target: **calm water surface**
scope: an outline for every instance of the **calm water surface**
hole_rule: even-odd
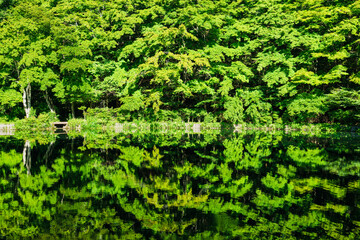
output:
[[[121,134],[113,136],[88,134],[83,137],[55,136],[39,139],[22,139],[11,137],[0,137],[0,239],[22,239],[26,238],[43,239],[261,239],[360,239],[360,138],[356,136],[332,136],[327,138],[265,133],[216,135],[179,134]]]

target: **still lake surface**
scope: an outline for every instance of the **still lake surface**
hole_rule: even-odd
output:
[[[360,239],[360,136],[347,134],[321,137],[292,134],[259,132],[250,134],[242,133],[220,134],[193,134],[173,133],[97,135],[87,134],[82,136],[55,135],[29,139],[3,135],[0,139],[0,238],[7,239],[35,238],[40,239],[159,239]]]

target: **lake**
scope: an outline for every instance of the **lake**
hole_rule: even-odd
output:
[[[304,135],[299,133],[267,132],[209,134],[159,133],[99,134],[86,133],[82,136],[50,134],[32,138],[9,136],[0,136],[0,238],[9,239],[33,238],[38,239],[58,238],[73,239],[360,239],[360,137],[355,134],[335,134],[324,137]]]

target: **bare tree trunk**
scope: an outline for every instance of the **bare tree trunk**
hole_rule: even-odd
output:
[[[55,113],[54,105],[48,93],[47,89],[45,90],[45,94],[44,96],[46,101],[49,108],[52,113]]]
[[[23,154],[23,161],[24,165],[27,169],[27,174],[30,175],[31,173],[31,144],[29,140],[26,140],[25,145],[24,143]]]
[[[28,118],[30,117],[31,103],[31,86],[29,82],[26,88],[24,88],[23,93],[23,104],[26,115],[26,118]]]

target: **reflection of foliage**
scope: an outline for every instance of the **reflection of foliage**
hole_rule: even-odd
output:
[[[22,144],[12,150],[2,145],[0,156],[0,211],[5,214],[0,219],[0,236],[6,238],[27,237],[52,238],[118,238],[131,239],[176,237],[181,235],[185,238],[243,238],[247,239],[270,238],[302,239],[355,238],[360,234],[360,220],[357,216],[359,205],[354,198],[360,191],[358,171],[359,162],[357,148],[344,151],[334,139],[330,141],[317,138],[291,137],[261,133],[251,135],[239,134],[233,136],[173,135],[158,134],[154,135],[135,134],[131,135],[111,134],[100,135],[88,133],[83,139],[73,138],[71,144],[61,144],[47,163],[34,163],[30,176],[22,162]],[[38,147],[31,150],[37,154],[42,149]]]
[[[314,149],[302,150],[297,147],[291,146],[289,146],[287,152],[290,157],[296,162],[298,163],[298,165],[304,164],[304,166],[323,166],[327,164],[326,160],[326,156],[324,156],[325,152],[324,150],[316,148]]]
[[[41,145],[45,145],[50,143],[51,142],[55,141],[57,135],[50,131],[31,131],[33,132],[27,131],[16,131],[15,133],[15,137],[18,139],[25,139],[30,141],[31,142],[36,142],[40,144]]]

